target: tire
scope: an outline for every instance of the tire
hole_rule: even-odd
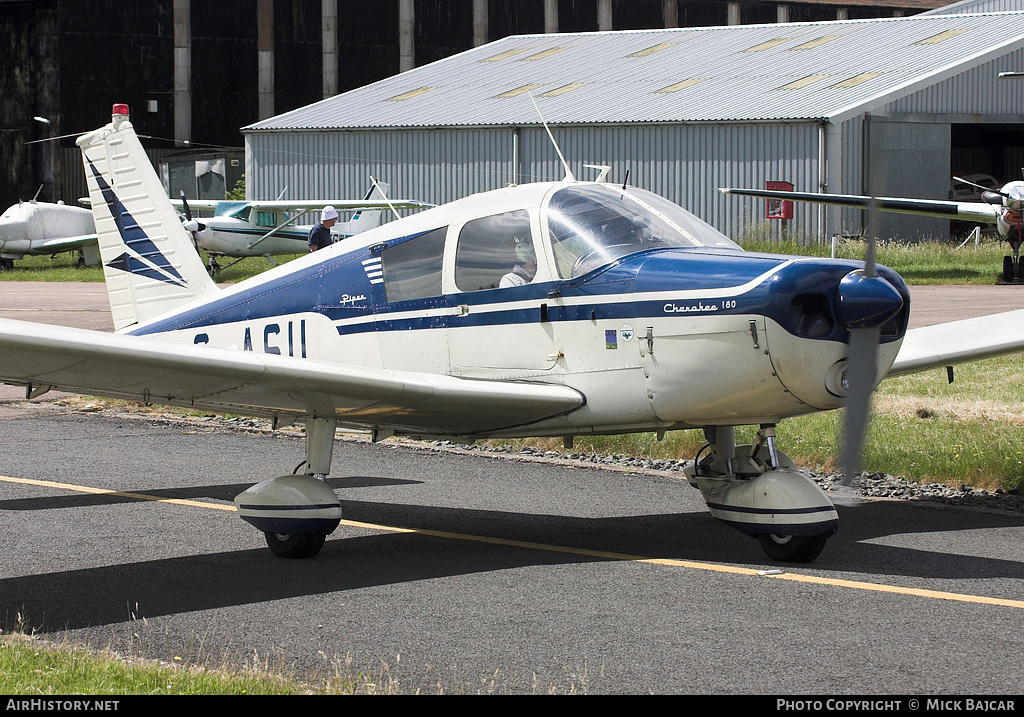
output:
[[[1004,256],[1003,263],[1003,280],[1009,283],[1014,281],[1014,262],[1012,257],[1008,256]]]
[[[827,541],[827,537],[815,537],[768,534],[758,534],[759,543],[766,554],[773,560],[779,562],[805,563],[813,561],[822,551]]]
[[[326,535],[322,534],[310,535],[292,535],[266,532],[265,535],[268,546],[273,554],[278,557],[293,559],[304,559],[313,557],[319,553],[325,542]]]

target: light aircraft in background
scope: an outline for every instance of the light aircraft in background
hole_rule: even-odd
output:
[[[83,262],[95,265],[99,260],[97,241],[92,212],[88,209],[66,205],[62,202],[54,203],[40,202],[35,199],[12,205],[0,215],[0,270],[13,269],[13,262],[26,256],[51,255],[68,251],[80,250]]]
[[[737,188],[719,188],[722,193],[765,198],[771,200],[784,200],[834,205],[897,213],[938,217],[979,224],[995,225],[1002,240],[1009,244],[1013,256],[1004,256],[1002,278],[1007,283],[1024,280],[1024,261],[1020,256],[1020,248],[1024,240],[1024,181],[1011,181],[997,190],[957,177],[953,180],[974,187],[982,192],[982,202],[970,201],[954,201],[846,195]]]
[[[708,444],[685,474],[701,491],[714,517],[754,537],[773,561],[804,562],[815,559],[838,526],[838,512],[826,494],[776,446],[776,425],[790,417],[847,406],[846,458],[857,454],[871,390],[884,377],[1024,350],[1024,338],[1006,314],[907,331],[910,295],[903,280],[891,269],[866,262],[749,253],[678,205],[643,189],[600,181],[576,181],[566,164],[566,180],[505,187],[418,212],[222,289],[211,280],[135,135],[125,105],[115,105],[111,124],[79,138],[94,211],[115,329],[114,334],[0,319],[0,381],[25,386],[28,397],[51,389],[270,418],[274,426],[305,422],[305,471],[260,482],[234,498],[239,516],[262,532],[273,554],[301,559],[317,554],[341,520],[341,504],[328,482],[336,429],[363,429],[376,441],[395,435],[469,441],[491,437],[561,436],[568,446],[576,435],[702,429]],[[753,445],[736,445],[735,426],[757,426]],[[521,286],[499,286],[517,263]]]
[[[227,201],[186,200],[184,195],[171,203],[184,213],[186,227],[192,234],[196,247],[205,250],[208,256],[208,273],[213,276],[222,269],[216,258],[221,257],[237,258],[228,267],[247,257],[265,257],[273,261],[273,257],[308,252],[308,236],[312,225],[294,224],[297,218],[310,212],[318,212],[329,204],[339,212],[354,212],[350,220],[336,223],[331,230],[332,240],[336,242],[380,225],[384,210],[396,211],[400,209],[420,209],[434,206],[428,203],[402,199],[390,200],[387,196],[389,184],[374,182],[363,200],[287,200]],[[193,217],[192,210],[213,211],[213,217]]]

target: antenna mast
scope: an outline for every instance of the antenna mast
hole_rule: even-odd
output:
[[[575,182],[576,180],[554,138],[531,92],[528,93],[538,115],[558,155],[566,173],[565,181],[571,181]]]

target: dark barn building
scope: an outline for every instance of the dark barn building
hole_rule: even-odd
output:
[[[819,0],[799,2],[776,0],[212,0],[155,0],[145,3],[122,0],[0,0],[0,207],[38,194],[40,200],[74,202],[85,193],[83,173],[73,135],[105,124],[115,101],[129,104],[134,123],[154,161],[185,148],[241,147],[241,127],[510,35],[852,19],[914,14],[948,4],[945,0]]]

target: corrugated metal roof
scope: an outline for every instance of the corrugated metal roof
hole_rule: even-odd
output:
[[[918,16],[872,20],[512,36],[246,127],[243,131],[531,125],[540,124],[531,94],[549,124],[638,123],[721,121],[839,120],[939,81],[1024,45],[1024,12],[984,14]]]
[[[926,15],[995,12],[1024,10],[1024,0],[961,0],[961,1],[939,7],[926,11]]]

